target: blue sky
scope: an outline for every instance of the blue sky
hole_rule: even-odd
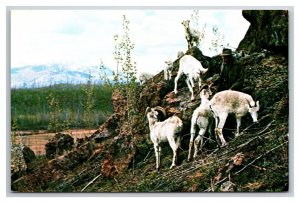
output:
[[[144,71],[145,72],[157,73],[164,68],[164,61],[170,59],[175,60],[178,51],[187,51],[187,43],[185,39],[183,26],[181,24],[182,21],[190,18],[193,10],[15,10],[11,12],[11,67],[18,67],[26,65],[59,63],[63,63],[77,65],[98,65],[101,59],[108,67],[114,68],[116,63],[113,58],[114,44],[113,35],[122,33],[122,15],[125,14],[130,22],[130,37],[135,46],[133,53],[133,59],[137,64],[138,72]],[[212,56],[218,54],[209,50],[211,37],[211,29],[215,24],[219,29],[220,33],[224,36],[224,44],[228,43],[233,47],[237,47],[239,42],[244,36],[250,24],[242,17],[241,10],[199,10],[199,29],[200,31],[205,23],[207,26],[204,43],[201,49],[205,55]],[[218,51],[222,51],[220,46]]]

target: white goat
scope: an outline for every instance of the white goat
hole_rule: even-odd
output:
[[[177,56],[178,59],[184,56],[184,52],[180,51],[178,51]]]
[[[191,152],[193,144],[194,144],[194,153],[193,158],[195,159],[197,156],[199,141],[200,143],[200,149],[202,149],[203,145],[203,137],[208,127],[209,131],[210,135],[211,135],[211,127],[213,116],[209,106],[210,105],[209,98],[212,94],[210,87],[210,86],[205,85],[200,92],[201,102],[200,106],[195,109],[192,116],[191,123],[191,128],[190,132],[191,136],[190,138],[189,147],[188,160],[190,160],[191,156]],[[196,126],[197,124],[199,128],[199,132],[198,135],[194,141],[194,137],[196,133]]]
[[[147,80],[151,79],[154,75],[150,73],[142,72],[139,74],[139,77],[140,85],[144,84]]]
[[[257,117],[258,117],[257,113],[259,110],[259,101],[255,102],[251,96],[247,94],[241,92],[230,90],[227,90],[216,93],[210,101],[210,107],[213,113],[216,123],[215,134],[218,135],[222,143],[222,146],[226,145],[226,142],[223,136],[222,130],[226,121],[228,114],[231,113],[235,114],[236,118],[237,126],[237,131],[235,135],[236,137],[239,136],[239,128],[241,124],[241,118],[249,112],[252,118],[255,123],[257,122]]]
[[[190,20],[184,20],[186,21],[182,21],[182,25],[184,26],[185,33],[185,37],[188,43],[188,47],[189,49],[193,46],[194,42],[196,47],[197,46],[199,45],[200,32],[196,30],[195,29],[190,27],[189,22],[190,24]]]
[[[177,85],[178,81],[182,74],[184,74],[187,76],[186,81],[188,87],[192,95],[191,96],[191,100],[194,100],[193,88],[194,86],[194,79],[199,81],[199,90],[201,86],[201,74],[202,74],[206,73],[208,69],[203,68],[202,64],[195,58],[193,56],[189,55],[186,55],[182,57],[179,62],[179,69],[176,77],[174,82],[175,84],[174,89],[174,93],[177,94]]]
[[[164,79],[166,80],[170,80],[171,78],[173,66],[173,64],[172,60],[166,60],[165,63],[166,65],[164,71]]]
[[[173,152],[173,159],[172,164],[170,168],[171,170],[175,165],[176,167],[177,151],[178,147],[179,149],[180,143],[180,136],[177,134],[181,132],[183,124],[181,120],[181,119],[176,116],[173,116],[161,122],[158,121],[158,111],[161,111],[165,116],[165,110],[161,107],[157,107],[153,108],[147,107],[146,112],[149,123],[150,133],[150,138],[154,145],[155,154],[156,158],[156,169],[159,170],[160,164],[160,154],[161,150],[160,143],[168,141],[171,148],[172,148]]]

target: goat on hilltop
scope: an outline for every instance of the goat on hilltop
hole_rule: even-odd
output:
[[[184,26],[185,33],[185,37],[188,43],[188,48],[190,49],[195,43],[195,46],[198,46],[199,44],[200,36],[200,32],[195,29],[190,27],[190,20],[184,20],[186,21],[182,21],[182,25]]]

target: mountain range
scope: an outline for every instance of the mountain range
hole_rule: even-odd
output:
[[[11,68],[11,88],[31,88],[42,87],[57,84],[78,84],[87,83],[90,77],[91,77],[93,83],[101,84],[104,81],[101,81],[99,76],[101,71],[100,72],[99,66],[83,66],[64,64],[44,64],[40,65],[31,65],[13,68]],[[109,80],[112,80],[113,75],[113,71],[109,68],[105,67],[105,72]]]

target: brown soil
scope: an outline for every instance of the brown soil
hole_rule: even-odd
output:
[[[16,139],[16,143],[19,145],[20,141],[25,145],[29,147],[33,150],[36,155],[45,155],[45,145],[53,136],[54,138],[55,133],[49,133],[45,131],[40,131],[36,132],[30,131],[21,131],[17,133],[23,136],[17,136]],[[72,130],[64,131],[63,133],[71,135],[75,140],[79,138],[83,138],[86,136],[90,135],[96,131],[97,130],[76,129],[78,130]]]

